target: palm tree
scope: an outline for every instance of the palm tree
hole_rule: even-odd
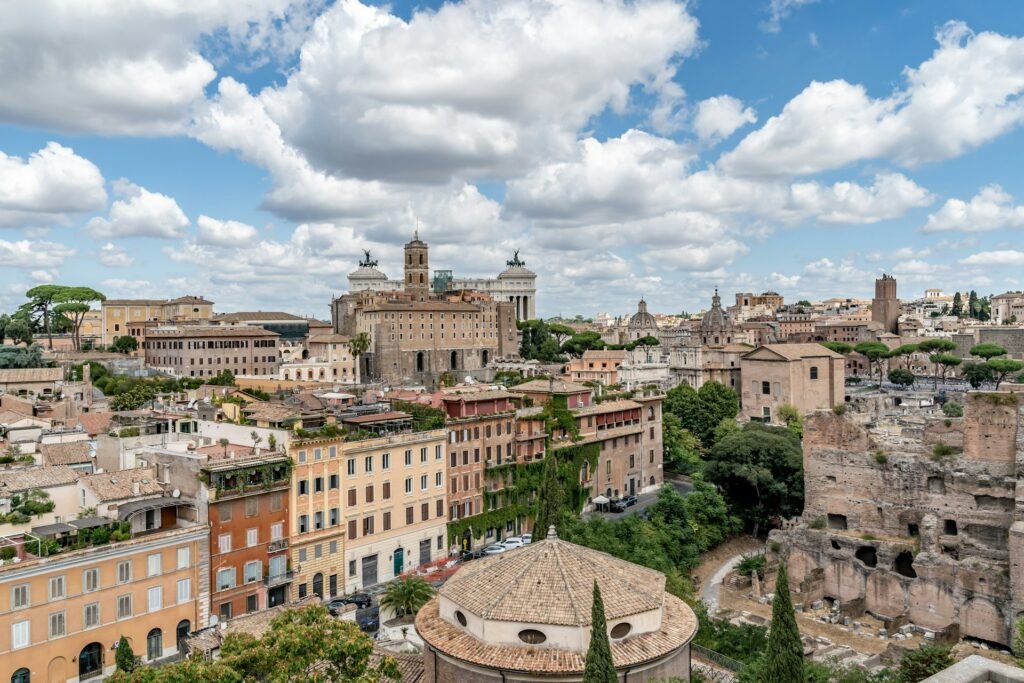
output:
[[[400,617],[408,614],[415,615],[419,609],[429,601],[436,591],[424,578],[413,576],[396,579],[389,584],[380,600],[380,607],[392,609]]]
[[[360,356],[367,352],[370,346],[371,341],[369,335],[365,332],[360,332],[351,338],[349,342],[349,352],[354,358],[356,369],[356,379],[358,382],[359,376],[359,360]]]

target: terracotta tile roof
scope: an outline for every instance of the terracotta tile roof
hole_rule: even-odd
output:
[[[309,344],[326,343],[339,343],[348,344],[350,340],[349,336],[338,334],[320,334],[316,335],[311,335],[309,338]]]
[[[469,402],[488,401],[509,398],[513,395],[504,389],[489,390],[460,392],[449,392],[443,393],[440,397],[442,401],[451,402],[458,402],[462,401]]]
[[[279,422],[291,418],[298,418],[300,415],[300,410],[279,403],[257,402],[246,404],[242,410],[248,419],[260,421],[275,422]]]
[[[665,576],[659,572],[619,559],[605,553],[557,539],[546,539],[511,552],[484,558],[468,565],[453,576],[440,590],[440,594],[484,619],[562,625],[590,625],[593,585],[596,580],[602,592],[607,618],[611,620],[660,608],[664,597]]]
[[[4,369],[0,370],[0,384],[28,382],[55,382],[63,380],[63,372],[61,368],[15,368],[13,369]]]
[[[395,660],[401,675],[400,683],[418,683],[424,679],[425,674],[422,654],[402,653],[390,652],[380,647],[375,646],[370,656],[370,666],[377,666],[384,657],[390,657]],[[384,683],[398,683],[389,678],[383,678]]]
[[[171,328],[159,328],[148,330],[145,336],[154,338],[161,337],[183,337],[196,338],[219,337],[280,337],[278,333],[269,331],[261,327],[255,326],[229,326],[225,327],[206,325],[196,325]]]
[[[416,630],[426,643],[449,656],[484,668],[540,674],[581,674],[585,666],[586,651],[572,651],[547,647],[491,645],[479,640],[464,629],[440,617],[438,599],[434,598],[417,613]],[[617,669],[633,667],[661,658],[683,646],[693,638],[697,630],[697,619],[692,610],[678,598],[666,593],[664,597],[664,610],[659,630],[625,638],[611,643],[613,663]]]
[[[90,412],[81,414],[77,417],[79,423],[89,435],[94,436],[109,431],[114,412]]]
[[[0,491],[10,493],[39,488],[47,488],[71,484],[79,479],[80,473],[66,466],[59,466],[39,467],[22,470],[13,470],[0,472]]]
[[[753,350],[752,353],[761,349],[766,349],[779,355],[788,360],[799,360],[805,358],[821,357],[836,358],[843,358],[843,356],[817,343],[797,343],[795,344],[768,344]]]
[[[214,316],[212,320],[217,322],[274,321],[295,321],[306,322],[308,319],[285,312],[275,311],[261,312],[263,311],[251,311],[247,312],[239,312],[227,313]]]
[[[584,416],[637,408],[642,408],[640,404],[632,400],[624,399],[605,401],[601,403],[574,409],[571,411],[574,416]]]
[[[86,475],[80,479],[82,485],[90,489],[100,502],[114,501],[154,495],[163,493],[163,488],[155,479],[155,472],[151,467],[98,474]],[[139,493],[135,494],[133,490],[133,482],[140,482]]]
[[[70,442],[47,444],[40,445],[39,450],[45,465],[66,465],[86,463],[91,462],[89,441],[84,440]]]
[[[10,410],[0,411],[0,425],[8,425],[31,416]]]

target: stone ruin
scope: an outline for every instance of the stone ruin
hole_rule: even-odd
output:
[[[945,418],[927,410],[918,415],[892,414],[883,410],[817,414],[807,418],[804,427],[805,510],[801,518],[770,534],[768,546],[786,559],[793,600],[806,605],[821,601],[841,604],[843,617],[857,618],[867,613],[883,621],[888,635],[918,629],[930,640],[955,641],[964,636],[1009,647],[1015,622],[1024,612],[1024,429],[1020,428],[1024,406],[1024,395],[1005,392],[972,392],[963,395],[964,418]]]

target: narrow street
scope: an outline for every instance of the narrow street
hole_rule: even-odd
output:
[[[614,520],[621,519],[629,515],[639,514],[658,501],[658,492],[652,492],[639,495],[637,504],[628,508],[622,512],[606,512],[586,511],[582,513],[581,517],[585,520],[595,516],[608,520]],[[684,496],[690,493],[693,489],[692,484],[686,481],[671,479],[665,479],[665,485],[672,485],[680,494]]]

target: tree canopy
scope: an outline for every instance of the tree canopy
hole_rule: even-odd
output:
[[[548,324],[541,320],[518,321],[517,326],[523,336],[520,348],[520,356],[527,360],[537,360],[547,362],[560,362],[564,360],[560,355],[560,345],[556,337],[551,334]]]
[[[388,583],[384,593],[380,599],[380,606],[393,610],[396,616],[414,615],[432,598],[435,592],[433,586],[420,576],[407,576]]]
[[[43,367],[42,350],[38,344],[33,344],[27,347],[9,346],[0,346],[0,368],[36,368]]]
[[[837,353],[846,355],[852,352],[854,347],[849,343],[834,341],[825,341],[820,343],[821,345]]]
[[[988,363],[982,362],[980,363],[969,363],[965,364],[962,370],[962,374],[972,387],[976,389],[980,388],[985,383],[995,381],[995,372]]]
[[[1024,367],[1024,362],[1007,358],[992,358],[985,363],[991,368],[995,377],[996,389],[998,389],[999,385],[1004,381],[1009,374],[1021,371]]]
[[[708,481],[719,486],[731,509],[755,532],[776,517],[788,518],[801,514],[803,506],[803,493],[802,450],[800,438],[788,428],[763,425],[758,423],[747,423],[740,429],[723,436],[709,451],[703,474]]]
[[[715,443],[715,430],[724,419],[734,419],[739,411],[739,400],[735,392],[718,382],[705,382],[698,391],[687,385],[680,385],[668,391],[664,405],[665,412],[670,413],[678,417],[681,427],[698,437],[702,445],[708,449]]]
[[[872,367],[877,373],[879,383],[881,383],[882,377],[882,366],[885,360],[889,357],[890,351],[889,347],[882,342],[872,341],[866,341],[858,344],[854,347],[854,351],[866,357],[869,361]]]
[[[916,378],[912,372],[906,369],[901,368],[897,368],[889,371],[888,378],[890,382],[899,386],[906,387],[912,386],[914,383]]]
[[[970,355],[979,357],[988,360],[995,357],[1006,355],[1007,352],[1005,348],[997,344],[991,343],[983,343],[972,347],[969,351]]]
[[[135,337],[128,335],[116,337],[111,345],[111,350],[125,354],[135,351],[138,347],[138,342]]]
[[[588,350],[602,350],[605,346],[600,334],[601,333],[588,331],[575,334],[562,344],[561,349],[562,352],[574,357],[582,357],[583,353]]]

